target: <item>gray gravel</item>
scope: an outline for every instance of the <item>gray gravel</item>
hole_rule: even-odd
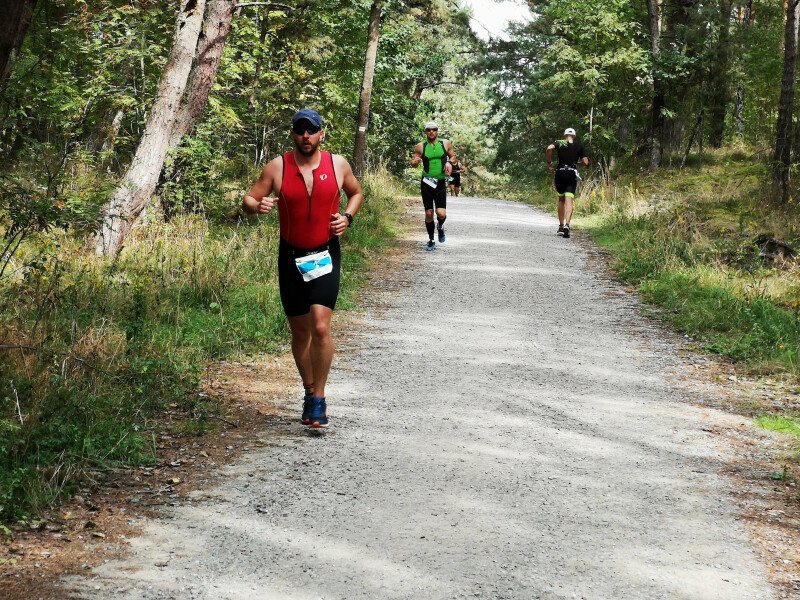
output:
[[[526,206],[492,200],[450,198],[447,242],[432,253],[423,252],[422,216],[410,266],[385,307],[373,307],[336,359],[328,394],[333,428],[321,437],[309,436],[297,423],[289,436],[264,437],[269,443],[223,471],[219,485],[146,525],[127,558],[66,582],[80,598],[281,599],[488,598],[551,599],[773,599],[731,497],[731,483],[721,472],[731,452],[708,428],[731,424],[731,416],[691,403],[691,390],[677,382],[685,366],[665,335],[639,315],[636,300],[595,270],[589,245],[556,237],[554,220]]]

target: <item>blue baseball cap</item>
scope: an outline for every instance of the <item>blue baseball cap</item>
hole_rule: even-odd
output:
[[[301,120],[308,120],[311,124],[321,128],[323,127],[323,119],[317,112],[309,108],[303,108],[295,113],[292,118],[292,125]]]

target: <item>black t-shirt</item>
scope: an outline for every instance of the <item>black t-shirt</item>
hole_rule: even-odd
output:
[[[577,168],[578,163],[580,159],[586,157],[585,151],[583,145],[578,141],[569,142],[567,139],[560,139],[553,142],[556,147],[558,162],[558,168],[567,167]]]
[[[460,173],[461,169],[461,165],[460,161],[456,161],[454,162],[451,160],[447,161],[452,165],[452,174],[456,174]]]

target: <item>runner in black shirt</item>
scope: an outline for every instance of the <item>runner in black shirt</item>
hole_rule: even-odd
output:
[[[557,140],[546,148],[548,170],[555,171],[554,181],[556,190],[558,194],[558,205],[559,227],[557,233],[566,238],[570,238],[570,222],[573,210],[573,202],[579,177],[577,169],[580,162],[584,166],[588,166],[589,162],[583,146],[577,139],[575,129],[567,128],[564,132],[563,139]],[[553,166],[553,150],[557,151],[558,160],[557,167]]]
[[[452,167],[451,175],[448,179],[452,196],[459,196],[461,189],[461,174],[467,172],[467,167],[456,158],[450,158],[449,161]]]

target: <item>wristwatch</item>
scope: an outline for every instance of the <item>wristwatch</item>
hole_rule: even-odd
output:
[[[353,221],[353,215],[352,215],[349,213],[344,213],[344,216],[347,218],[348,222],[348,227],[350,227],[352,225]]]

